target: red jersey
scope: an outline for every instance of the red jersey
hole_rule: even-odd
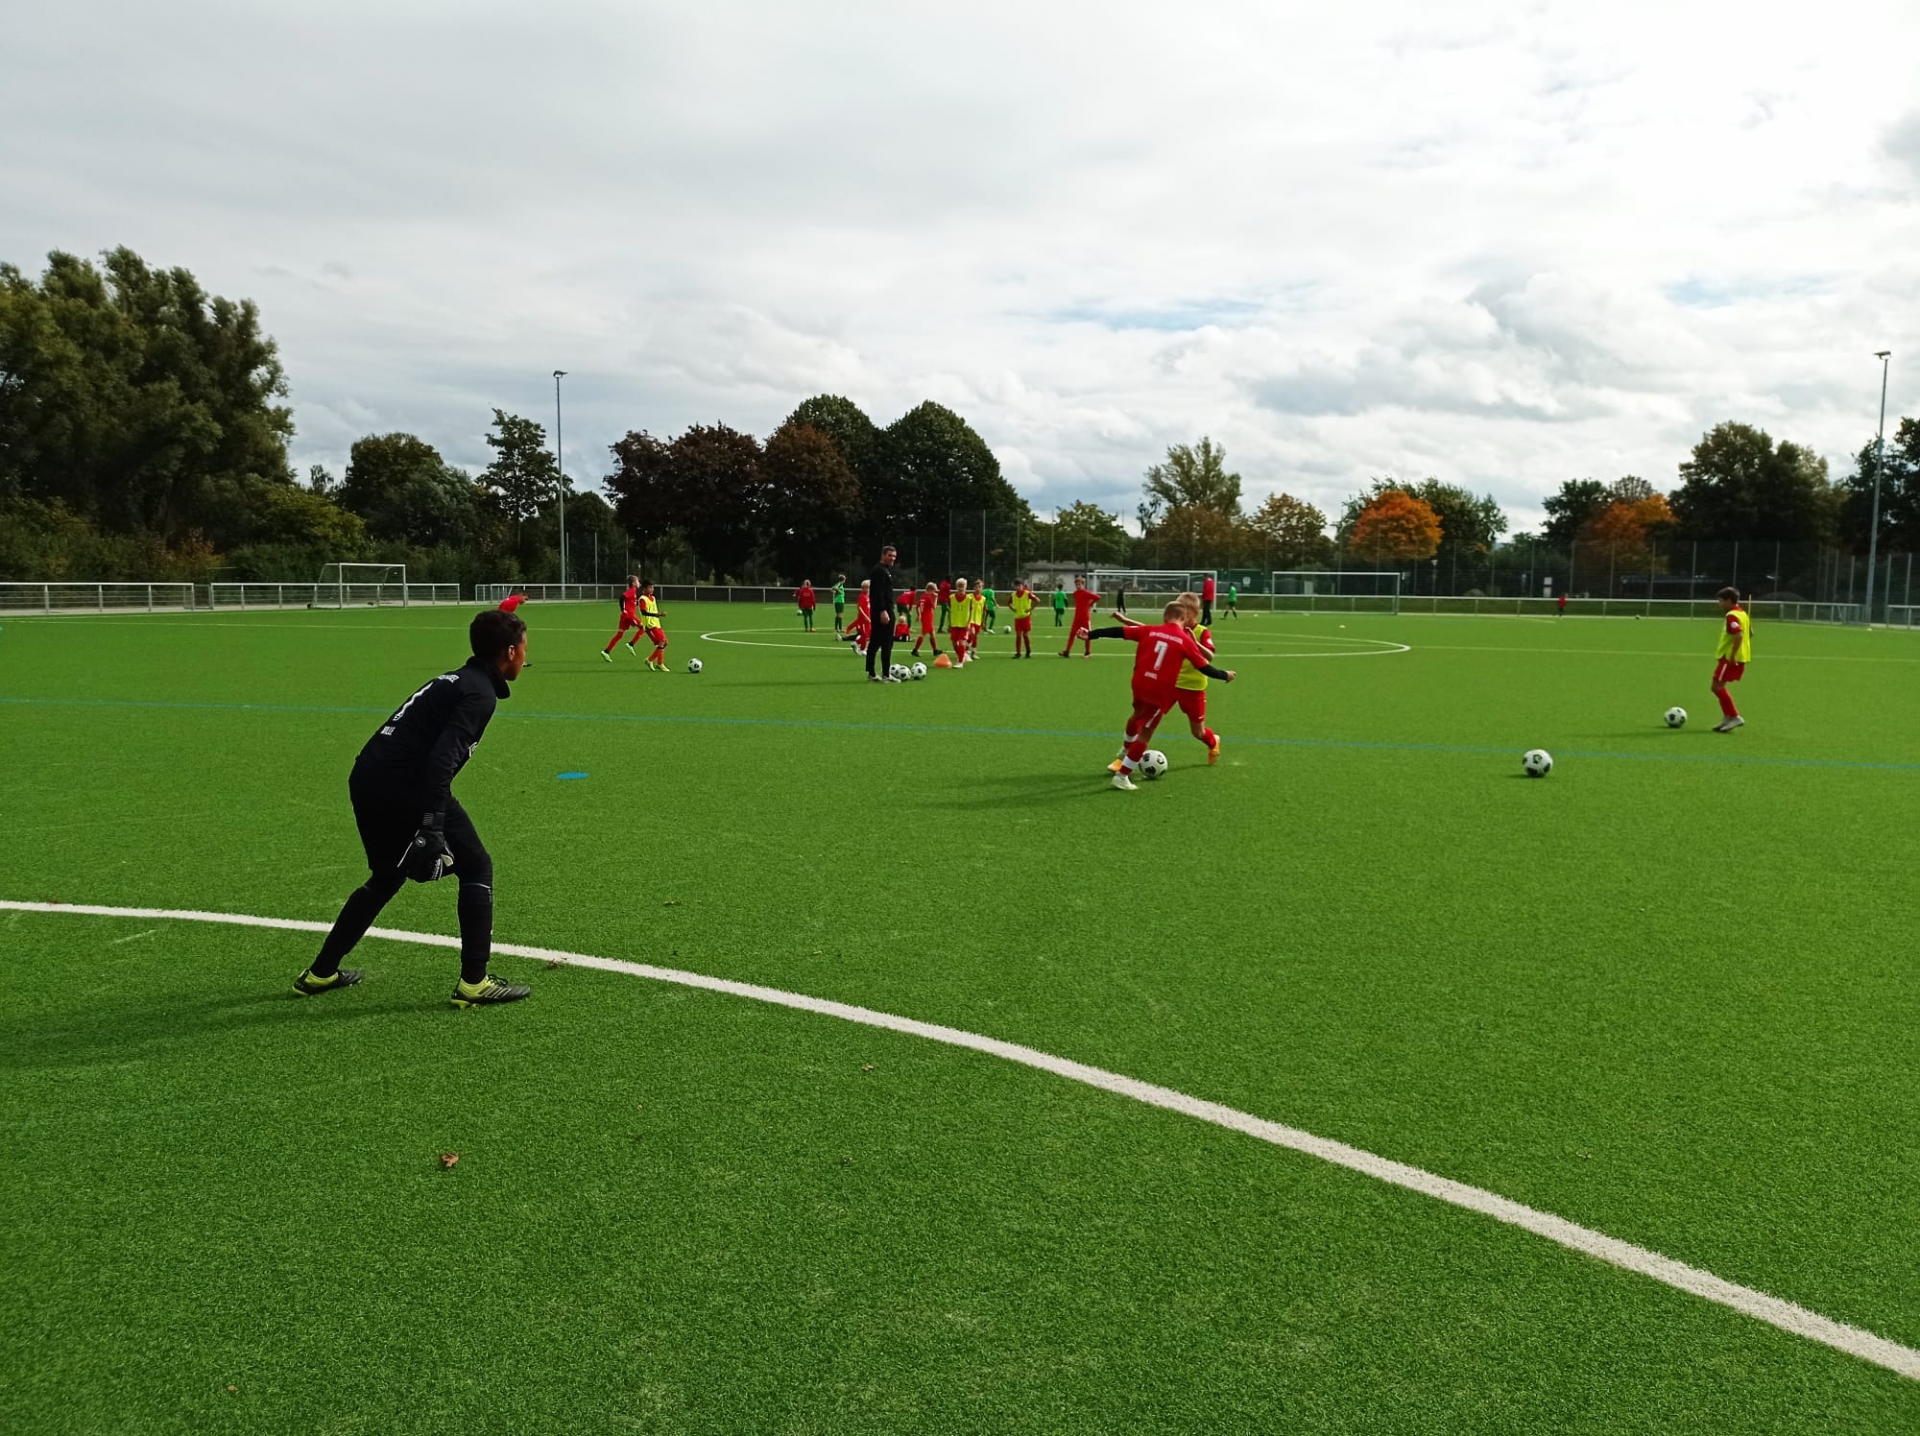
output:
[[[870,591],[862,589],[859,594],[857,602],[857,611],[862,619],[869,619],[871,614]]]
[[[798,607],[803,610],[812,610],[816,605],[816,598],[814,589],[810,583],[804,583],[796,592],[796,598]]]
[[[511,594],[499,604],[500,611],[512,613],[527,600],[524,594]]]
[[[638,587],[629,587],[622,595],[620,601],[621,616],[629,620],[637,620],[636,607],[638,596]]]
[[[1171,707],[1176,695],[1175,681],[1189,661],[1197,668],[1210,662],[1210,657],[1184,623],[1172,621],[1153,625],[1128,625],[1123,636],[1138,645],[1132,681],[1136,697]]]
[[[952,585],[950,581],[942,580],[938,588],[938,600],[941,605],[948,605],[951,599]]]
[[[1214,600],[1216,593],[1216,585],[1215,580],[1211,575],[1203,580],[1201,595],[1204,601],[1210,603]]]
[[[1074,605],[1074,628],[1089,627],[1093,608],[1101,596],[1088,588],[1074,591],[1072,596]]]
[[[923,627],[930,630],[935,621],[936,603],[936,596],[932,587],[922,591],[920,598],[919,609],[920,620]]]

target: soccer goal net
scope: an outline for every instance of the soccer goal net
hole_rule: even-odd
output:
[[[1350,612],[1400,613],[1401,574],[1396,571],[1273,571],[1270,576],[1270,608],[1280,612]]]
[[[344,608],[352,606],[406,605],[408,601],[407,570],[405,564],[335,562],[324,565],[308,606],[312,608]]]
[[[1090,577],[1091,585],[1110,606],[1124,601],[1126,608],[1157,608],[1184,592],[1200,592],[1204,580],[1217,577],[1216,570],[1098,569]]]

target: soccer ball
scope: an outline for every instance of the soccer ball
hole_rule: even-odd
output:
[[[1166,773],[1169,765],[1166,755],[1158,750],[1147,750],[1142,757],[1137,769],[1145,780],[1156,780]]]
[[[924,662],[915,662],[910,670],[912,679],[917,680],[924,679],[928,673],[928,668]]]
[[[697,658],[690,658],[687,664],[687,672],[691,674],[698,674],[702,671],[703,667],[702,661]]]
[[[1685,709],[1676,705],[1665,712],[1664,721],[1669,728],[1677,729],[1685,725],[1688,716]]]
[[[1011,625],[1003,625],[1001,632],[1004,634],[1010,634],[1013,630]]]
[[[1553,765],[1552,756],[1543,750],[1535,749],[1526,752],[1523,756],[1523,770],[1529,778],[1543,778],[1551,772]]]
[[[889,677],[897,681],[903,681],[911,677],[910,670],[903,664],[892,664],[889,668]]]

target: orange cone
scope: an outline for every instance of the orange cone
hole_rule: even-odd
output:
[[[946,654],[942,653],[935,658],[932,667],[936,669],[950,669],[953,665]]]

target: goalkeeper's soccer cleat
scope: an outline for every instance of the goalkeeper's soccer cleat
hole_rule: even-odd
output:
[[[1124,770],[1114,774],[1111,785],[1115,788],[1126,791],[1135,791],[1137,786],[1131,780],[1128,774]]]
[[[477,984],[469,984],[464,981],[457,982],[451,994],[452,1005],[463,1009],[478,1005],[493,1005],[513,1002],[527,998],[530,994],[530,987],[505,983],[490,974]]]
[[[364,974],[361,970],[339,969],[331,977],[324,979],[316,978],[310,968],[298,976],[293,985],[294,993],[309,996],[353,986],[361,982]]]

